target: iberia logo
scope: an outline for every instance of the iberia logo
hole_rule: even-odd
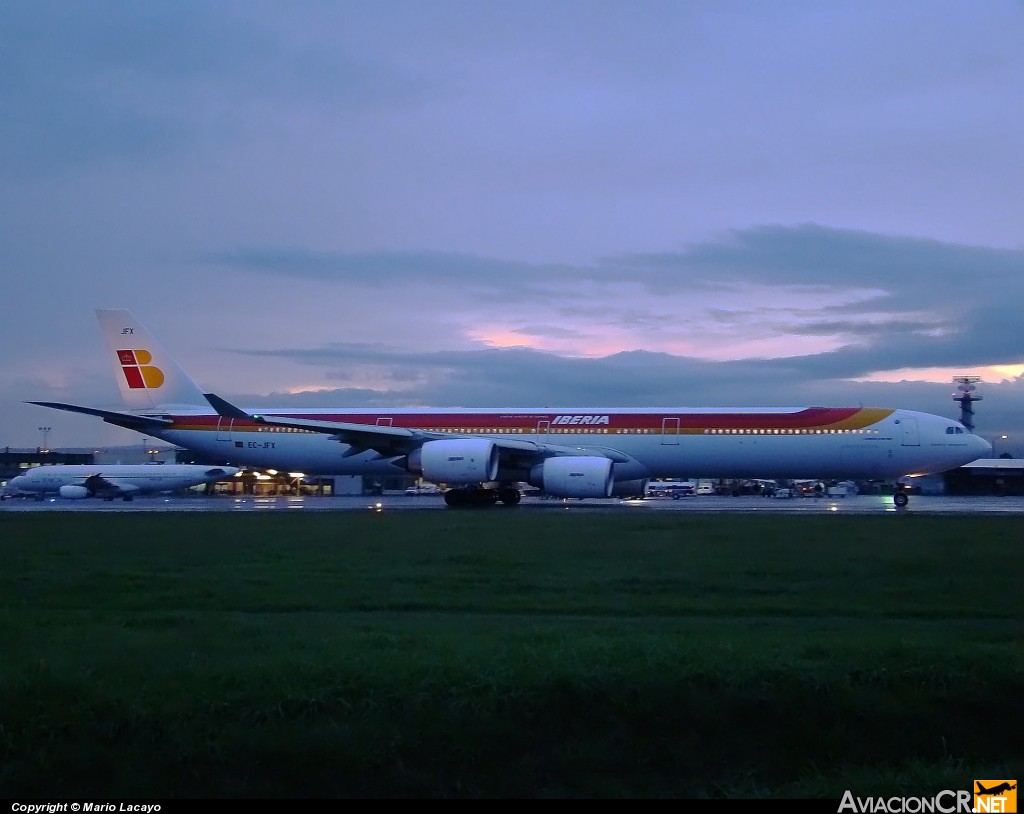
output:
[[[134,389],[152,389],[159,388],[164,382],[164,372],[158,367],[151,365],[152,355],[149,351],[141,349],[134,350],[118,350],[117,355],[129,388]]]
[[[1001,814],[1015,814],[1017,810],[1017,780],[975,780],[973,812],[997,812]]]

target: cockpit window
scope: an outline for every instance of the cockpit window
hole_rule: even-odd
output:
[[[946,429],[946,434],[963,434],[965,431],[963,427],[959,426],[948,426]]]

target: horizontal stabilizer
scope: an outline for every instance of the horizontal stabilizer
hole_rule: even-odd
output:
[[[172,419],[160,417],[139,415],[103,410],[56,402],[28,401],[29,404],[99,417],[106,422],[121,427],[134,430],[147,431],[151,428],[167,427],[173,423]]]

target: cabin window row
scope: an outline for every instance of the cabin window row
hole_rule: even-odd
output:
[[[703,428],[703,435],[799,435],[820,434],[876,434],[880,431],[874,429],[800,428]],[[553,427],[545,430],[540,434],[661,434],[674,435],[691,433],[690,428],[669,428],[667,432],[661,428],[593,428],[577,426],[571,428]],[[432,427],[423,430],[429,432],[465,434],[536,434],[538,429],[510,428],[476,428],[462,427],[456,428]],[[263,426],[256,428],[256,432],[315,434],[313,430],[289,427],[278,427]]]
[[[704,429],[704,434],[726,434],[733,435],[737,434],[750,435],[791,435],[798,434],[803,435],[816,434],[877,434],[879,430],[868,429],[822,428],[789,428],[775,429],[753,428],[720,428],[712,429]]]

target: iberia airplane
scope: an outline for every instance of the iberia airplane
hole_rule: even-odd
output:
[[[760,408],[639,408],[335,409],[243,409],[200,389],[126,309],[96,311],[127,410],[110,411],[56,402],[31,402],[38,405],[87,414],[233,464],[302,471],[316,474],[415,475],[451,487],[445,494],[447,505],[517,504],[521,497],[517,484],[527,482],[554,496],[580,498],[642,495],[647,479],[685,474],[689,477],[793,477],[894,479],[902,476],[946,471],[986,455],[992,447],[955,420],[905,409],[850,407]],[[905,506],[907,495],[897,489],[894,500]]]

